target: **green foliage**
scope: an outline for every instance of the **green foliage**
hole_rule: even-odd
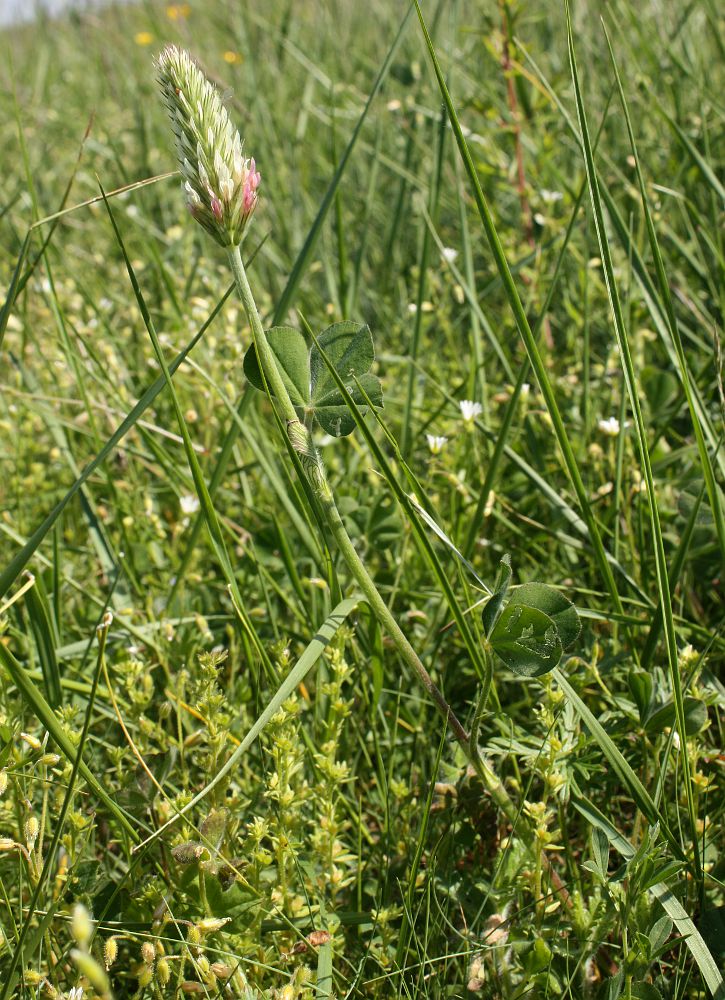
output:
[[[507,601],[512,574],[510,558],[507,554],[501,562],[496,590],[485,606],[482,617],[486,635],[492,649],[511,670],[523,677],[536,677],[550,672],[560,663],[564,650],[572,647],[581,633],[581,624],[576,610],[570,601],[556,590],[543,584],[533,582],[519,586]]]
[[[117,1000],[379,998],[633,997],[698,1000],[722,994],[725,828],[722,744],[723,415],[718,354],[722,314],[722,109],[713,68],[723,62],[719,12],[710,0],[681,5],[615,0],[604,11],[611,51],[592,0],[571,6],[571,54],[564,6],[542,3],[420,3],[441,73],[438,79],[414,7],[385,3],[168,4],[151,0],[16,27],[0,36],[0,349],[0,999]],[[188,217],[151,61],[167,40],[189,46],[215,81],[261,172],[260,201],[243,248],[246,270],[287,387],[323,458],[344,525],[390,611],[450,705],[486,769],[476,772],[360,595],[316,502],[302,486],[266,398],[249,328],[222,253]],[[114,616],[105,636],[95,630],[109,608]]]
[[[324,353],[342,380],[348,380],[347,391],[356,405],[363,407],[368,402],[377,407],[382,407],[382,390],[379,379],[369,371],[375,359],[372,336],[368,326],[351,322],[342,322],[326,328],[309,350],[301,333],[289,327],[275,327],[267,332],[267,337],[291,400],[303,418],[315,418],[323,430],[335,437],[350,435],[355,426],[355,421],[323,358]],[[266,389],[256,352],[253,344],[244,357],[244,372],[253,386],[262,391]]]

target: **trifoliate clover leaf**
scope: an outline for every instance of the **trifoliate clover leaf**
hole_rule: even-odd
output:
[[[301,332],[287,327],[275,327],[268,331],[267,338],[293,405],[300,411],[301,419],[312,413],[322,429],[332,436],[339,437],[349,435],[355,427],[354,418],[329,367],[333,367],[353,401],[358,407],[365,407],[368,401],[377,408],[383,405],[381,383],[370,371],[374,358],[372,335],[367,325],[346,321],[334,325],[323,331],[310,350]],[[256,388],[263,391],[265,386],[254,346],[245,354],[244,371],[249,381]]]

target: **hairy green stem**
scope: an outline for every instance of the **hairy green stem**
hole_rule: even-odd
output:
[[[327,478],[322,459],[311,438],[309,431],[299,419],[277,366],[276,360],[267,340],[245,270],[239,247],[231,247],[228,252],[238,291],[249,321],[260,367],[270,394],[286,423],[289,442],[299,457],[302,468],[325,516],[340,553],[378,620],[391,637],[400,655],[413,671],[460,744],[484,785],[509,820],[513,823],[517,817],[516,807],[503,786],[489,766],[480,758],[477,749],[472,753],[469,736],[402,631],[360,558],[344,525]]]

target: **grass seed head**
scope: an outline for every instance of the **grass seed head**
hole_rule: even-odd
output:
[[[222,247],[240,245],[257,203],[257,189],[261,180],[254,159],[244,157],[239,132],[233,125],[217,90],[186,51],[170,44],[162,52],[157,61],[158,77],[176,141],[177,155],[182,177],[182,186],[190,213]]]

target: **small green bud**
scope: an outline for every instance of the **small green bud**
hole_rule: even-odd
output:
[[[211,934],[219,930],[228,923],[229,923],[232,918],[228,917],[222,918],[205,918],[198,922],[197,922],[196,926],[201,934],[204,935]]]
[[[118,952],[118,947],[116,937],[109,937],[104,944],[104,960],[107,971],[115,963]]]
[[[71,934],[78,945],[82,948],[87,948],[93,933],[93,926],[87,909],[81,904],[77,904],[73,909],[71,925]]]
[[[157,962],[156,969],[156,977],[159,983],[162,987],[166,986],[170,980],[171,976],[171,971],[169,963],[166,958],[162,958]]]
[[[32,851],[34,849],[39,833],[39,823],[37,817],[31,816],[25,821],[24,830],[25,839],[28,849]]]
[[[230,978],[232,974],[232,970],[231,967],[222,962],[213,962],[210,968],[212,972],[217,979],[226,980]]]
[[[139,988],[142,989],[151,984],[154,975],[152,966],[143,965],[137,974],[137,980]]]

